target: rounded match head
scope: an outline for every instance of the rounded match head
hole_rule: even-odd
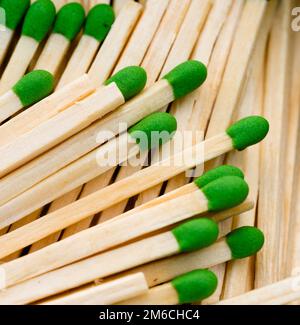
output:
[[[168,113],[158,112],[159,113],[154,113],[148,116],[129,129],[128,133],[134,138],[136,142],[140,147],[141,150],[149,150],[158,147],[163,144],[169,141],[174,135],[177,129],[177,122],[174,116]]]
[[[205,218],[198,218],[185,223],[173,229],[172,232],[178,243],[180,252],[189,252],[193,251],[209,246],[214,243],[217,239],[219,234],[219,229],[217,223],[211,219]]]
[[[207,70],[206,66],[202,63],[194,60],[190,60],[183,63],[179,65],[172,70],[166,75],[162,78],[167,80],[173,89],[174,97],[176,99],[180,98],[190,93],[202,85],[206,79],[207,75]]]
[[[143,90],[146,84],[147,80],[147,76],[146,72],[142,67],[134,66],[130,66],[121,70],[114,75],[105,82],[105,85],[108,85],[114,82],[117,86],[123,95],[125,101],[129,100]]]
[[[218,211],[231,208],[236,206],[242,203],[247,197],[249,193],[249,188],[247,184],[241,177],[233,176],[227,176],[216,179],[205,186],[201,189],[208,201],[208,211]]]
[[[233,147],[238,150],[243,150],[250,146],[258,143],[265,138],[269,131],[269,125],[268,121],[264,118],[260,116],[252,116],[242,119],[235,123],[227,129],[226,133],[232,138]]]
[[[74,2],[73,3],[69,3],[63,6],[59,11],[56,17],[56,20],[54,25],[53,32],[60,34],[66,37],[71,42],[76,36],[78,34],[85,19],[85,11],[82,5],[78,3]]]
[[[242,171],[238,168],[234,166],[228,165],[223,165],[221,166],[213,169],[205,173],[194,181],[195,183],[200,189],[217,179],[226,176],[236,176],[241,178],[244,179],[244,175]]]
[[[15,30],[20,23],[30,5],[30,0],[1,0],[0,3],[0,8],[3,8],[5,12],[5,23],[6,27],[12,30]]]
[[[218,280],[216,276],[212,271],[208,270],[202,270],[198,269],[185,274],[178,277],[172,280],[171,283],[174,288],[178,294],[178,300],[180,304],[185,304],[200,301],[209,297],[214,293],[216,289],[218,284]]]
[[[115,20],[115,15],[112,7],[106,4],[100,4],[93,7],[89,12],[87,17],[85,26],[84,30],[84,34],[90,36],[94,38],[101,43],[105,39],[111,28]]]
[[[16,83],[12,89],[16,95],[17,95],[24,106],[28,106],[33,104],[39,101],[50,94],[54,88],[54,78],[48,71],[40,70],[34,70],[26,75]]]
[[[232,255],[232,259],[241,259],[255,254],[263,247],[264,243],[264,235],[260,229],[254,227],[246,226],[244,227],[238,228],[227,235],[226,239],[227,243],[230,248]]]
[[[55,7],[51,0],[38,0],[32,4],[29,9],[25,17],[24,23],[22,29],[22,35],[30,37],[34,39],[38,42],[41,42],[45,37],[49,31],[53,24],[55,19],[56,11]]]

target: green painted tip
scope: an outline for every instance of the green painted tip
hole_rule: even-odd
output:
[[[3,8],[5,12],[5,23],[6,27],[12,30],[15,30],[20,23],[30,5],[30,0],[1,0],[0,3],[0,8]]]
[[[211,219],[205,218],[198,218],[200,219],[195,219],[185,223],[173,229],[172,232],[175,237],[177,241],[179,246],[180,252],[188,252],[200,249],[209,246],[214,243],[218,239],[219,231],[217,223]]]
[[[76,36],[78,34],[85,19],[85,12],[83,7],[80,3],[72,2],[74,3],[69,3],[63,6],[59,11],[57,15],[53,30],[54,33],[60,34],[65,36],[68,40],[72,41]]]
[[[260,229],[254,227],[246,226],[237,229],[228,234],[226,238],[227,243],[230,248],[232,255],[232,259],[241,259],[255,254],[263,247],[264,243],[264,235]]]
[[[249,188],[246,182],[242,178],[235,176],[226,176],[217,179],[211,182],[207,185],[201,189],[208,201],[208,211],[218,211],[231,208],[236,206],[242,203],[247,197],[249,192]]]
[[[49,31],[53,24],[56,14],[56,10],[54,5],[51,0],[38,0],[31,5],[25,17],[24,23],[22,29],[22,35],[30,37],[34,39],[38,42],[41,42],[45,37]]]
[[[244,175],[242,171],[238,168],[230,165],[223,165],[221,166],[213,169],[205,173],[194,181],[195,183],[200,189],[217,179],[226,176],[236,176],[241,178],[244,179]]]
[[[218,280],[216,276],[212,271],[208,270],[202,270],[198,269],[185,274],[178,277],[174,279],[171,283],[174,288],[178,294],[178,300],[180,304],[186,304],[195,302],[200,301],[209,297],[214,293],[216,289],[218,284]]]
[[[29,106],[39,101],[50,94],[54,88],[54,78],[48,71],[40,70],[35,70],[25,75],[25,76],[17,82],[13,88],[14,93],[17,95],[24,106]]]
[[[193,60],[187,61],[181,64],[176,67],[166,75],[162,78],[167,80],[173,89],[175,99],[180,98],[188,94],[196,89],[202,85],[206,79],[207,75],[207,70],[205,65],[198,61]]]
[[[135,125],[129,129],[129,133],[136,141],[142,150],[147,150],[155,148],[169,141],[174,135],[177,129],[177,122],[174,116],[169,113],[160,112],[154,113],[145,118]]]
[[[145,71],[142,67],[134,66],[130,66],[121,70],[114,75],[105,82],[105,85],[108,85],[114,82],[118,87],[122,93],[126,101],[130,99],[136,95],[143,90],[146,84],[147,80],[147,75]]]
[[[115,20],[115,15],[112,7],[106,4],[100,4],[95,6],[89,11],[86,22],[84,30],[84,34],[92,37],[96,39],[97,41],[101,42],[105,39],[111,28]]]
[[[238,150],[243,150],[250,146],[258,143],[265,138],[269,131],[269,125],[268,121],[264,118],[260,116],[252,116],[242,119],[235,123],[227,129],[227,133],[232,139],[233,147]]]

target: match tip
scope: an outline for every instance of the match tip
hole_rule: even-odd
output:
[[[22,29],[22,34],[29,37],[34,38],[37,42],[41,42],[45,37],[52,26],[55,18],[56,12],[55,6],[51,0],[38,0],[32,4],[29,9],[25,17],[24,23]]]
[[[12,30],[15,30],[21,21],[26,12],[30,5],[30,0],[1,0],[0,3],[0,7],[4,9],[5,13],[5,23],[6,27]]]
[[[130,99],[142,91],[146,84],[147,80],[147,76],[146,72],[142,67],[134,66],[130,66],[121,70],[114,75],[105,82],[106,86],[112,83],[115,82],[122,93],[126,101]]]
[[[174,135],[177,129],[177,123],[176,118],[172,115],[168,113],[161,112],[157,112],[150,115],[145,118],[132,127],[128,131],[132,137],[136,140],[137,144],[140,146],[141,150],[149,150],[159,146],[169,141]]]
[[[257,228],[248,226],[244,226],[233,231],[227,235],[226,240],[229,247],[232,253],[232,257],[235,259],[241,259],[255,254],[263,247],[264,243],[264,235],[261,230]]]
[[[195,180],[195,183],[200,189],[217,179],[226,176],[236,176],[241,178],[244,179],[244,175],[242,171],[238,168],[234,166],[228,165],[222,165],[207,172]]]
[[[163,78],[167,80],[172,87],[173,88],[174,96],[177,99],[182,97],[193,91],[202,85],[206,79],[207,75],[207,70],[206,66],[202,63],[194,60],[190,60],[183,63],[179,65],[172,70],[166,75]]]
[[[100,4],[93,7],[89,12],[87,17],[85,26],[84,30],[84,34],[88,35],[94,38],[100,42],[104,40],[109,32],[115,20],[115,15],[113,9],[110,5],[104,4]]]
[[[214,243],[217,239],[219,234],[219,229],[217,223],[211,219],[205,218],[198,218],[200,219],[195,219],[185,223],[173,229],[172,232],[176,239],[178,243],[181,252],[188,252],[200,249],[209,246]]]
[[[258,143],[265,138],[269,131],[269,125],[268,121],[264,118],[260,116],[252,116],[242,119],[235,123],[227,129],[227,133],[232,139],[234,148],[238,150],[243,150],[250,146]]]
[[[24,106],[28,106],[33,104],[39,101],[48,95],[53,91],[54,87],[54,77],[48,71],[40,70],[34,70],[26,75],[16,83],[13,89],[15,93],[19,98]]]
[[[242,178],[235,176],[227,176],[216,179],[205,186],[201,189],[208,201],[208,211],[219,211],[224,209],[228,209],[236,206],[244,201],[247,197],[249,192],[249,188],[246,182]]]
[[[172,285],[178,293],[179,303],[184,304],[200,301],[209,297],[214,293],[216,289],[218,284],[218,280],[216,276],[212,271],[208,270],[202,270],[198,269],[185,274],[178,277],[172,280]]]
[[[82,5],[76,2],[72,2],[65,5],[60,9],[57,15],[54,27],[53,32],[63,35],[69,40],[72,41],[76,36],[79,32],[85,18],[85,11]]]

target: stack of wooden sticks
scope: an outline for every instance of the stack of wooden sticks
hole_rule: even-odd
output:
[[[28,1],[16,0],[25,6],[16,28],[7,25],[6,31],[0,33],[0,108],[4,110],[0,133],[0,257],[2,264],[0,270],[0,304],[178,304],[183,303],[210,304],[299,304],[300,290],[297,285],[300,259],[300,190],[298,142],[300,138],[300,65],[296,55],[300,50],[300,33],[292,29],[293,8],[300,7],[300,1],[256,0],[81,0],[52,0],[57,14],[39,39],[25,35],[22,28],[33,5],[47,0]],[[248,197],[219,209],[213,209],[205,186],[199,188],[192,180],[223,165],[233,165],[241,169],[250,189]],[[149,151],[139,152],[139,146],[129,141],[130,133],[118,126],[125,121],[129,127],[157,111],[170,113],[177,119],[177,132],[170,142]],[[252,115],[265,117],[270,125],[269,135],[261,143],[242,151],[234,145],[228,127]],[[182,249],[181,242],[175,234],[188,223],[179,224],[197,216],[201,219],[218,222],[218,241],[198,245],[196,250]],[[207,79],[180,97],[165,79],[183,63],[201,61],[207,68]],[[19,80],[37,70],[45,70],[53,77],[51,90],[27,104],[16,90]],[[264,233],[264,246],[239,258],[233,251],[229,240],[236,232],[257,227]],[[130,66],[141,66],[147,74],[145,89],[139,89],[128,98],[113,77],[124,72]],[[85,10],[72,35],[60,33],[58,19],[67,4],[79,2]],[[102,32],[91,31],[92,11],[100,4],[112,5],[115,17],[104,7]],[[182,292],[180,283],[192,283],[198,277],[211,285],[209,294]],[[132,150],[128,153],[118,153],[116,166],[103,166],[98,163],[117,147],[129,145]],[[174,145],[184,131],[193,131],[193,145],[165,150],[170,144]],[[198,147],[203,152],[184,165],[173,165],[177,155],[194,153]],[[141,163],[151,155],[151,166],[123,164],[138,153]],[[99,131],[109,130],[110,137],[99,140]],[[217,286],[209,280],[214,276],[217,280]]]

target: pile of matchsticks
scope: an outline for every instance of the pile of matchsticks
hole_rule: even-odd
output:
[[[0,304],[72,305],[77,304],[167,305],[174,304],[297,304],[300,300],[299,280],[297,275],[300,249],[300,167],[297,149],[300,132],[300,64],[296,54],[300,52],[300,35],[291,28],[292,8],[300,5],[297,0],[112,0],[35,0],[0,0],[1,17],[0,46],[0,273]],[[164,131],[168,134],[162,139],[138,139],[140,131],[145,134]],[[193,131],[192,142],[175,147],[184,131]],[[115,165],[100,164],[112,155]],[[138,156],[140,164],[125,164]],[[151,155],[150,166],[143,164]],[[182,162],[180,157],[190,157]]]

